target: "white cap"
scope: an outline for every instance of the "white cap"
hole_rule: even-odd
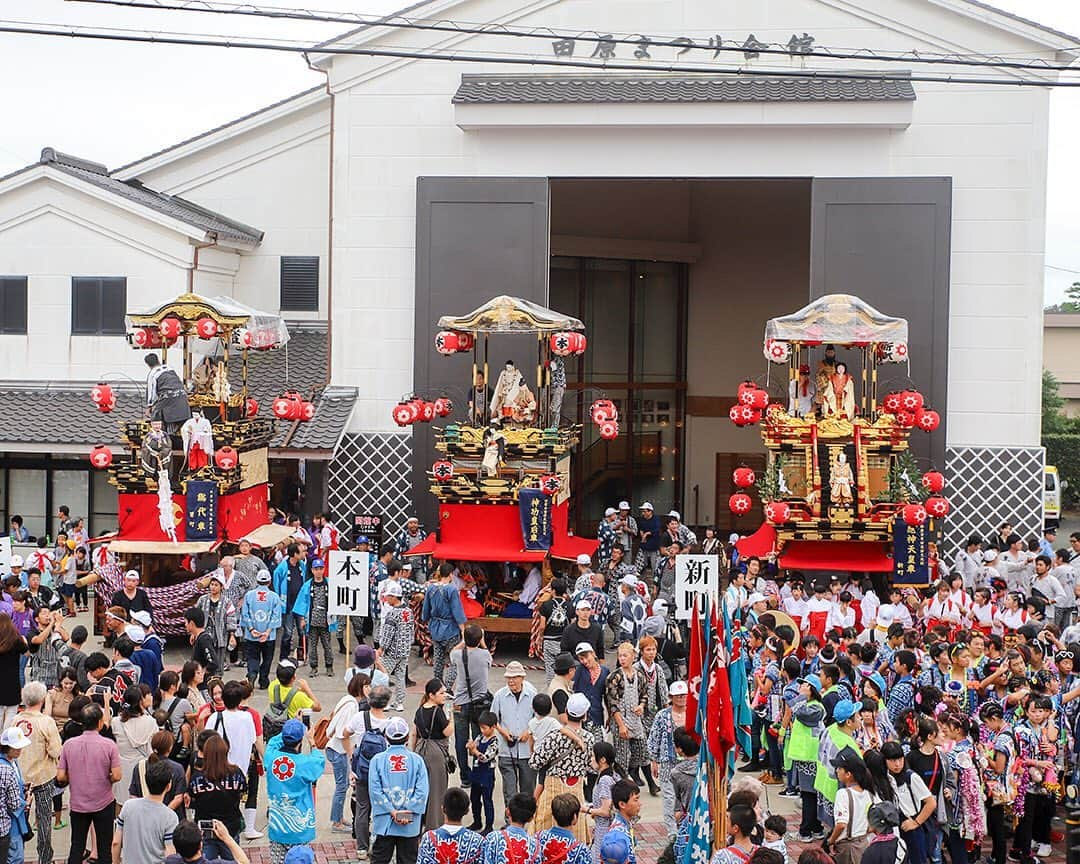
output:
[[[144,610],[141,610],[131,613],[132,620],[145,628],[151,626],[152,620],[150,613]]]
[[[748,601],[748,605],[753,605],[757,603],[766,601],[766,596],[759,592],[754,592],[749,595]]]
[[[415,516],[411,516],[406,519],[406,524],[413,523],[419,523],[419,518]]]
[[[567,701],[566,710],[568,716],[577,719],[584,718],[588,713],[591,706],[588,697],[581,693],[575,693],[569,697]]]
[[[740,535],[736,532],[732,532],[729,536],[728,542],[731,544],[737,543],[740,539]]]
[[[280,659],[278,665],[280,667],[292,669],[296,669],[297,665],[291,658],[286,657]]]
[[[23,749],[31,744],[31,740],[19,726],[14,725],[0,733],[0,746],[10,747],[14,749]]]
[[[681,521],[681,516],[679,512],[675,510],[671,510],[667,515]]]
[[[139,572],[136,570],[132,569],[125,572],[124,577],[125,580],[132,577],[138,580],[141,578]]]
[[[386,738],[392,741],[399,741],[408,737],[409,733],[409,725],[402,717],[392,717],[386,724],[383,730]]]
[[[576,556],[576,563],[580,565],[591,565],[591,557],[584,553],[582,553]]]
[[[136,624],[129,624],[125,629],[125,634],[137,645],[142,645],[146,636],[144,628]]]
[[[630,506],[629,502],[624,500],[619,502],[618,507],[619,510],[629,510]]]
[[[580,656],[584,653],[595,652],[595,648],[591,643],[585,642],[579,642],[575,649],[575,656]]]
[[[651,511],[654,509],[652,504],[647,501],[641,504],[639,508],[641,510],[647,510]]]
[[[11,556],[10,561],[10,567],[14,568],[24,566],[24,560],[22,556],[17,554]]]
[[[401,566],[401,570],[411,572],[414,566],[410,563],[403,563]]]
[[[660,614],[667,611],[668,607],[667,601],[662,598],[658,598],[653,602],[652,606],[654,614]]]
[[[401,584],[393,580],[388,580],[386,585],[381,589],[381,593],[385,596],[402,597],[403,595]]]
[[[586,599],[582,599],[576,602],[575,610],[586,609],[592,610],[592,604]]]
[[[605,509],[604,516],[609,517],[615,515],[619,512],[613,507],[609,507]]]
[[[673,696],[680,695],[688,695],[688,686],[686,681],[673,681],[669,687],[669,695]]]
[[[992,546],[982,552],[982,559],[984,563],[988,563],[994,560],[998,555],[998,550]]]
[[[216,570],[209,574],[209,581],[217,581],[224,589],[225,583],[225,578],[223,573],[219,570]]]
[[[638,581],[634,575],[630,574],[625,574],[620,580],[620,584],[634,588],[636,587]]]

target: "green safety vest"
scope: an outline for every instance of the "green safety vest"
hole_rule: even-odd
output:
[[[829,802],[835,802],[839,786],[838,780],[830,774],[831,766],[826,765],[819,762],[817,768],[814,786],[815,790],[822,794]],[[851,736],[840,729],[834,724],[826,728],[826,732],[838,752],[845,747],[850,747],[861,755],[863,751]]]
[[[789,770],[793,761],[816,762],[819,743],[818,737],[811,728],[793,718],[784,755],[784,764],[785,770]],[[812,702],[811,704],[820,704],[820,702]]]

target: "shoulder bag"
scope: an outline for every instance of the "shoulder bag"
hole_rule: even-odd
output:
[[[428,735],[421,734],[421,725],[418,721],[416,725],[416,730],[420,739],[433,743],[439,746],[430,735],[434,720],[434,713],[438,706],[431,706],[431,718],[429,722]],[[443,752],[447,774],[451,776],[455,774],[457,769],[456,759],[450,754],[448,743],[447,748]],[[425,708],[422,707],[417,710],[422,713]]]

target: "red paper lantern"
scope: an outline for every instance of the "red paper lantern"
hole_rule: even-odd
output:
[[[748,379],[740,383],[737,392],[737,399],[740,403],[744,402],[743,394],[758,388],[754,381]]]
[[[91,399],[94,404],[100,406],[103,402],[107,402],[113,399],[113,393],[111,386],[106,383],[102,382],[92,386],[90,393]]]
[[[116,406],[117,402],[115,394],[112,394],[107,401],[104,401],[98,404],[98,410],[102,413],[110,413]]]
[[[904,410],[898,410],[895,415],[896,422],[899,427],[903,429],[910,429],[914,427],[915,423],[915,415],[911,412]]]
[[[747,467],[739,467],[733,473],[733,480],[735,485],[740,488],[747,488],[753,485],[756,479],[754,471]]]
[[[540,481],[540,487],[543,493],[550,496],[558,492],[561,487],[561,482],[558,475],[550,474],[541,476]]]
[[[225,472],[233,469],[238,465],[238,454],[236,450],[230,446],[226,445],[217,449],[214,456],[216,466]]]
[[[617,437],[619,431],[618,422],[611,420],[607,420],[598,424],[599,432],[600,437],[605,440],[612,440]]]
[[[288,419],[291,410],[291,400],[283,396],[276,397],[272,404],[272,413],[279,419]]]
[[[207,340],[216,336],[218,332],[219,328],[217,323],[214,319],[207,316],[203,316],[198,319],[196,323],[196,332],[201,339]]]
[[[740,426],[746,425],[742,419],[742,404],[735,404],[729,410],[729,418],[735,425]]]
[[[394,421],[398,426],[403,427],[409,425],[414,422],[415,418],[411,402],[400,402],[392,409],[392,417]]]
[[[928,471],[922,475],[921,482],[924,488],[935,494],[939,493],[943,490],[945,483],[945,478],[940,472],[934,471]]]
[[[161,334],[165,340],[170,341],[177,339],[181,333],[182,325],[178,318],[170,316],[162,320],[159,326]]]
[[[459,351],[465,352],[473,350],[475,343],[475,337],[470,333],[457,331],[457,333],[459,344]]]
[[[574,334],[567,332],[558,332],[550,335],[549,340],[549,345],[551,352],[557,356],[564,357],[569,356],[574,353],[572,338]]]
[[[928,433],[935,431],[940,426],[940,416],[937,412],[930,409],[920,408],[915,413],[914,417],[915,425],[920,429]]]
[[[729,507],[731,511],[737,515],[742,515],[747,513],[752,509],[753,503],[751,498],[748,494],[739,492],[734,494],[729,497]]]
[[[143,327],[138,327],[129,333],[129,340],[134,347],[142,349],[151,349],[161,347],[163,343],[160,330]]]
[[[901,393],[894,391],[886,395],[883,400],[882,405],[883,409],[886,413],[895,414],[902,409],[902,402]]]
[[[434,401],[435,414],[439,417],[447,417],[453,412],[453,404],[451,400],[445,397],[439,397]]]
[[[433,463],[432,468],[432,473],[434,478],[439,481],[444,482],[450,479],[454,476],[454,470],[452,462],[445,460],[438,460]]]
[[[948,515],[951,507],[947,499],[940,496],[933,496],[927,499],[924,506],[929,515],[935,518],[942,518]]]
[[[618,417],[617,409],[612,400],[604,399],[600,399],[594,401],[590,407],[590,416],[594,423],[599,424],[606,421],[617,421]]]
[[[113,462],[113,454],[110,448],[105,445],[99,444],[92,448],[89,455],[89,460],[92,466],[97,469],[103,469],[108,467]]]
[[[242,348],[253,348],[254,338],[250,330],[246,328],[240,328],[234,332],[234,339]]]
[[[904,410],[913,414],[923,407],[924,402],[922,394],[914,390],[906,390],[901,393],[901,408]]]
[[[765,505],[764,511],[766,520],[774,524],[783,524],[789,521],[790,517],[790,506],[787,502],[779,501],[772,501]]]
[[[419,415],[418,419],[422,422],[430,422],[436,415],[435,406],[433,402],[425,401],[421,400],[419,407]]]
[[[258,415],[259,403],[255,398],[249,397],[246,401],[246,416],[249,418],[253,418]]]
[[[305,422],[311,421],[315,417],[316,409],[314,403],[307,401],[301,401],[299,415],[296,419]]]
[[[749,405],[744,404],[739,406],[742,425],[750,425],[755,424],[761,420],[761,411]]]
[[[460,341],[457,333],[452,331],[441,331],[436,336],[434,342],[437,352],[444,355],[451,355],[457,353],[461,350],[460,345]]]
[[[585,334],[581,333],[574,333],[572,341],[574,355],[580,355],[584,353],[587,347],[587,338]]]
[[[754,408],[760,411],[765,409],[769,403],[769,397],[767,391],[761,388],[756,388],[751,394],[749,404]]]
[[[902,517],[905,523],[910,526],[919,526],[925,523],[928,518],[928,514],[926,509],[922,504],[912,503],[904,506],[902,512]]]

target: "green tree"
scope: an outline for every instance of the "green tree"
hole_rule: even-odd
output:
[[[1042,419],[1041,430],[1043,435],[1054,434],[1080,434],[1080,418],[1071,418],[1066,415],[1063,410],[1065,402],[1059,391],[1060,385],[1053,373],[1044,369],[1042,379]]]
[[[1074,282],[1070,287],[1066,289],[1066,300],[1061,303],[1046,307],[1045,312],[1080,313],[1080,282]]]

